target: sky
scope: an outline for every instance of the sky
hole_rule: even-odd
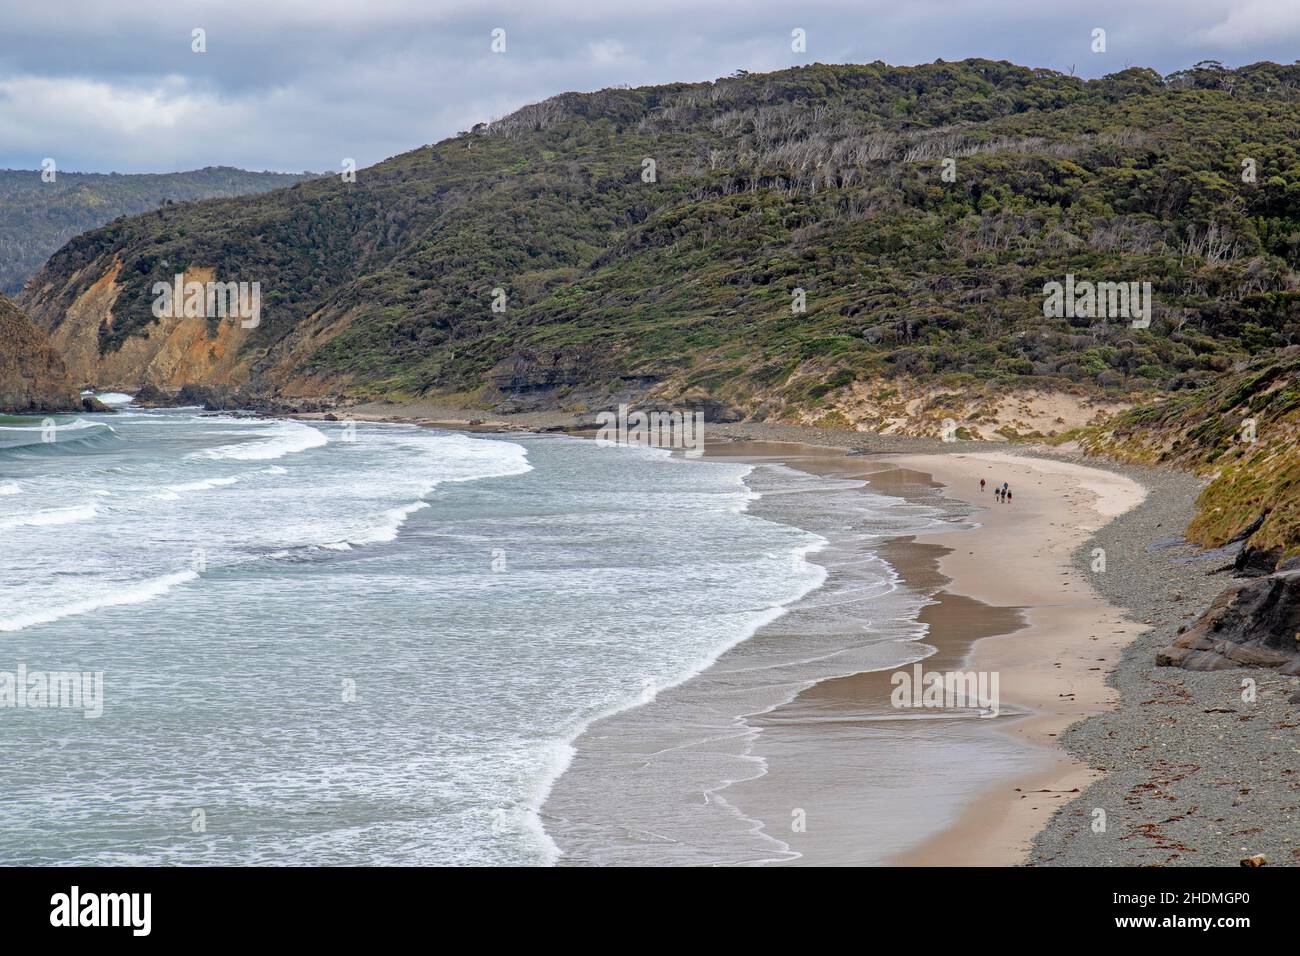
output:
[[[652,0],[40,0],[0,0],[0,168],[35,169],[48,157],[63,171],[167,172],[216,165],[283,171],[339,171],[347,158],[363,166],[438,140],[561,92],[715,79],[741,69],[760,73],[811,62],[912,64],[977,56],[1093,77],[1139,65],[1167,73],[1213,58],[1233,67],[1266,59],[1290,64],[1300,55],[1300,0]],[[807,51],[792,50],[792,30],[804,30]],[[1105,29],[1106,52],[1093,52],[1093,31]],[[504,30],[504,52],[492,51],[494,30]]]

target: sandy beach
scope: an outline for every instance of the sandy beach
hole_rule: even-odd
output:
[[[997,721],[950,720],[943,733],[888,709],[890,670],[829,671],[736,719],[733,738],[737,767],[721,791],[704,797],[726,806],[760,840],[763,851],[728,858],[723,862],[789,865],[1046,865],[1231,864],[1255,851],[1286,862],[1300,858],[1294,844],[1296,747],[1290,741],[1300,681],[1259,676],[1259,700],[1238,718],[1240,672],[1195,673],[1154,666],[1156,651],[1225,587],[1221,555],[1199,553],[1180,539],[1202,482],[1187,474],[1083,459],[1067,450],[938,441],[748,421],[714,426],[708,455],[785,463],[810,474],[868,480],[875,491],[952,504],[971,526],[871,545],[921,600],[913,619],[925,626],[926,669],[998,672],[1003,713]],[[672,725],[674,699],[731,694],[706,672],[642,711],[640,726],[584,736],[572,768],[558,782],[575,814],[595,796],[597,783],[580,786],[588,756],[604,772],[635,759],[658,722]],[[574,415],[475,419],[445,408],[371,406],[362,414],[443,427],[514,431],[571,429]],[[797,618],[789,619],[794,634],[767,627],[747,643],[774,650],[799,639]],[[1006,506],[978,488],[978,480],[1010,482],[1015,498]],[[796,811],[817,822],[796,833],[785,820]],[[1207,742],[1225,739],[1233,746],[1210,757]],[[1107,572],[1094,570],[1098,546],[1106,550]],[[601,862],[635,861],[638,854],[618,852]],[[639,780],[640,792],[659,785],[652,772]],[[1108,830],[1093,827],[1097,808],[1107,814]],[[691,748],[690,734],[674,737],[670,746]],[[871,627],[849,614],[844,626]]]
[[[1056,810],[1099,775],[1056,748],[1055,739],[1069,724],[1115,705],[1116,694],[1104,681],[1123,648],[1144,628],[1103,600],[1071,560],[1075,550],[1107,522],[1141,503],[1145,489],[1129,477],[1068,462],[993,452],[939,456],[896,456],[888,460],[926,471],[945,485],[946,494],[987,509],[978,515],[979,528],[933,538],[954,549],[939,559],[939,569],[950,581],[946,590],[996,606],[1021,606],[1027,626],[1011,633],[978,640],[966,665],[971,670],[999,673],[1003,701],[1030,709],[1030,714],[1009,724],[1004,731],[1029,746],[1050,752],[1046,767],[1005,780],[981,797],[953,827],[898,857],[896,863],[912,865],[1011,865],[1025,862],[1032,839]],[[1013,491],[1012,503],[1002,504],[977,486],[983,477],[990,488],[1006,480]]]
[[[999,452],[878,456],[798,461],[795,466],[822,474],[866,475],[876,490],[902,491],[905,482],[936,481],[943,495],[974,508],[973,527],[920,536],[894,545],[885,553],[907,581],[929,592],[933,601],[919,617],[929,628],[924,640],[937,651],[925,661],[926,671],[961,670],[999,674],[1002,707],[1023,715],[976,725],[966,744],[976,747],[979,733],[993,726],[1017,744],[1017,752],[997,751],[992,759],[1003,772],[994,783],[961,792],[961,811],[953,822],[887,859],[897,865],[1015,865],[1025,863],[1033,838],[1054,812],[1099,775],[1058,748],[1056,738],[1069,724],[1113,706],[1117,694],[1104,683],[1121,650],[1143,628],[1099,597],[1087,577],[1072,566],[1072,555],[1098,528],[1142,502],[1146,491],[1132,478],[1070,462]],[[889,696],[891,671],[825,680],[755,723],[780,738],[797,772],[770,767],[767,776],[733,787],[739,804],[754,812],[780,804],[764,790],[817,773],[819,764],[836,764],[836,756],[820,754],[807,731],[819,732],[828,712],[836,715],[842,748],[871,746],[845,726]],[[806,834],[798,842],[801,864],[852,864],[860,830],[864,830],[853,796],[834,807],[845,823],[818,837]],[[1000,505],[991,491],[995,482],[1009,482],[1013,502]],[[940,786],[932,779],[918,799],[932,799]]]
[[[729,440],[710,444],[709,457],[782,463],[819,477],[867,480],[872,490],[918,499],[930,494],[957,504],[970,518],[965,526],[895,540],[877,550],[925,601],[916,618],[925,626],[926,669],[998,673],[1003,716],[997,721],[965,721],[944,729],[949,744],[968,749],[972,762],[930,750],[938,729],[899,718],[888,706],[892,668],[823,675],[785,701],[747,715],[739,735],[761,738],[746,755],[763,768],[735,774],[720,795],[761,832],[796,811],[817,816],[822,825],[775,836],[783,850],[757,862],[807,865],[876,862],[903,865],[1017,865],[1027,862],[1032,842],[1056,812],[1102,775],[1059,745],[1058,737],[1070,724],[1113,708],[1119,695],[1106,681],[1125,648],[1145,627],[1099,596],[1090,564],[1076,566],[1077,551],[1103,527],[1145,500],[1143,484],[1115,471],[983,444],[966,451],[921,440],[851,436],[886,454],[849,454],[844,447],[800,443],[808,428],[751,442],[747,433],[775,430],[741,424]],[[587,762],[605,768],[635,761],[656,711],[710,686],[710,671],[641,711],[633,731],[626,715],[602,722],[578,742],[578,758],[557,789],[572,810],[583,798],[580,782]],[[572,426],[570,419],[476,420],[438,408],[404,408],[399,417],[436,427],[531,428]],[[860,775],[886,770],[897,778],[869,799],[858,782]],[[924,759],[954,760],[967,779],[927,774]],[[1014,494],[1011,503],[998,503],[991,489],[1005,480]],[[888,833],[865,821],[883,814],[898,817]],[[919,754],[912,764],[886,756],[909,748]],[[369,407],[355,417],[384,418],[392,409]],[[779,636],[761,632],[752,639],[760,645]],[[726,656],[712,670],[727,670]],[[671,747],[690,746],[679,736]]]
[[[610,779],[640,772],[642,793],[668,774],[663,754],[717,757],[718,740],[727,736],[736,767],[724,784],[701,789],[704,802],[724,806],[767,839],[773,852],[718,862],[843,866],[867,862],[912,865],[1011,865],[1025,862],[1030,842],[1051,813],[1094,776],[1055,745],[1062,728],[1113,703],[1103,675],[1139,628],[1102,600],[1070,564],[1072,554],[1098,527],[1143,500],[1143,488],[1130,478],[1071,463],[999,452],[856,456],[831,447],[739,441],[710,446],[710,457],[781,463],[827,479],[865,479],[872,491],[931,503],[945,500],[972,516],[959,531],[948,523],[941,531],[868,545],[898,571],[903,589],[921,597],[915,659],[925,658],[925,669],[995,671],[1000,675],[1002,717],[936,721],[890,707],[892,665],[849,670],[837,659],[811,681],[762,684],[766,705],[744,711],[734,678],[746,654],[791,654],[805,634],[799,606],[701,674],[643,708],[602,721],[576,742],[577,756],[546,807],[563,848],[567,835],[581,848],[572,862],[625,863],[657,851],[623,835],[652,829],[638,815],[636,796],[600,811],[609,818],[591,827],[573,823]],[[729,694],[738,711],[728,733],[698,734],[680,715],[727,707]],[[880,628],[868,604],[841,613],[835,628]],[[978,489],[979,478],[1009,482],[1016,496],[1005,506]],[[656,841],[686,841],[670,833],[662,812],[655,825]],[[835,559],[830,559],[829,599],[837,600]],[[700,813],[686,796],[681,814]],[[786,823],[793,815],[808,822],[801,828]],[[602,846],[612,832],[617,848]]]

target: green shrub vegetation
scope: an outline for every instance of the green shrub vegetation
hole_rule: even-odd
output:
[[[356,184],[329,177],[259,196],[176,204],[108,224],[66,244],[25,294],[23,305],[47,326],[97,277],[120,261],[122,290],[99,338],[104,353],[148,329],[152,286],[186,265],[212,267],[223,279],[262,282],[263,323],[243,346],[256,373],[266,373],[289,348],[306,357],[306,371],[352,396],[561,394],[560,387],[658,386],[661,395],[700,390],[742,407],[776,396],[793,407],[826,403],[852,384],[896,376],[1001,386],[1077,387],[1114,396],[1198,388],[1247,355],[1300,342],[1300,293],[1294,278],[1300,244],[1300,67],[1262,63],[1230,71],[1210,62],[1168,77],[1138,67],[1092,81],[1000,62],[972,60],[919,66],[818,65],[699,83],[562,95],[359,172]],[[1042,286],[1070,274],[1096,281],[1151,281],[1157,305],[1150,329],[1134,329],[1120,319],[1044,318]],[[490,309],[497,288],[508,296],[505,313]],[[956,181],[943,181],[944,159],[955,159]],[[656,182],[642,181],[647,158],[655,160]],[[798,289],[805,290],[806,312],[791,310]],[[1255,163],[1255,181],[1242,181],[1245,160]]]
[[[122,216],[139,214],[169,203],[264,192],[308,178],[304,175],[246,171],[225,167],[211,167],[188,172],[159,174],[99,174],[56,171],[52,182],[43,181],[41,171],[0,170],[0,293],[13,295],[41,266],[51,253],[75,236]]]

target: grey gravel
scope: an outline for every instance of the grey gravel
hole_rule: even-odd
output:
[[[1117,467],[1088,458],[1087,464],[1127,474],[1149,488],[1144,503],[1110,523],[1075,553],[1075,566],[1086,571],[1100,594],[1153,628],[1130,643],[1107,681],[1122,694],[1117,709],[1072,725],[1059,740],[1072,755],[1107,774],[1058,811],[1033,843],[1031,865],[1114,866],[1169,865],[1238,865],[1243,857],[1262,853],[1270,865],[1300,865],[1300,706],[1292,700],[1300,681],[1263,668],[1199,672],[1154,666],[1156,649],[1171,642],[1180,625],[1194,620],[1233,579],[1225,568],[1233,555],[1224,551],[1200,553],[1179,537],[1192,516],[1200,482],[1184,473]],[[1106,550],[1106,572],[1091,573],[1093,548]],[[1255,681],[1256,700],[1243,700],[1245,680]],[[1105,812],[1105,830],[1094,828],[1098,809]]]

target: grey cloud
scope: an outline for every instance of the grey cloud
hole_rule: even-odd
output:
[[[803,3],[664,0],[617,3],[565,0],[483,3],[455,0],[317,0],[311,4],[276,0],[137,0],[125,11],[95,0],[65,0],[56,7],[0,0],[0,166],[34,168],[49,155],[64,169],[156,171],[220,164],[281,170],[336,169],[343,156],[367,165],[561,91],[715,78],[739,69],[768,70],[814,61],[911,63],[982,56],[1096,76],[1137,64],[1168,72],[1206,57],[1236,65],[1266,58],[1290,63],[1300,29],[1296,0],[1013,0],[807,0]],[[1088,50],[1093,27],[1107,29],[1109,52],[1100,56]],[[791,53],[788,36],[794,26],[807,30],[808,54]],[[507,29],[507,54],[490,53],[490,30]],[[190,52],[190,31],[206,29],[208,53]]]

